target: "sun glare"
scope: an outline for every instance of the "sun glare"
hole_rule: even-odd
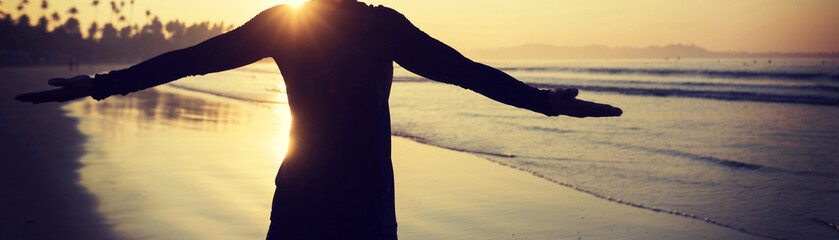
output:
[[[284,3],[287,4],[292,7],[296,8],[301,6],[306,2],[309,0],[285,0]]]

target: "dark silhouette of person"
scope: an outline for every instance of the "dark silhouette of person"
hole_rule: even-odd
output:
[[[409,71],[430,79],[467,88],[502,103],[552,116],[594,117],[617,116],[623,114],[619,108],[576,99],[577,89],[541,90],[527,85],[496,69],[472,61],[418,29],[397,11],[381,6],[369,6],[353,0],[313,0],[296,9],[282,4],[265,10],[240,27],[191,47],[166,53],[128,68],[90,77],[82,75],[67,79],[52,79],[48,83],[61,88],[17,96],[17,100],[36,103],[69,100],[89,96],[101,100],[115,94],[123,95],[193,75],[200,75],[237,68],[268,57],[273,58],[284,76],[293,121],[290,136],[292,145],[277,174],[268,239],[396,239],[393,175],[390,153],[391,138],[388,99],[392,81],[394,61]]]

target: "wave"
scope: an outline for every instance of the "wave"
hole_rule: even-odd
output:
[[[515,158],[538,159],[544,160],[563,161],[575,161],[573,159],[550,157],[530,156],[510,154],[500,153],[485,151],[474,150],[449,146],[445,144],[439,144],[424,138],[404,132],[393,130],[390,135],[394,136],[401,137],[410,139],[416,142],[441,148],[455,151],[473,154],[487,156],[505,158]]]
[[[523,158],[568,161],[577,161],[573,159],[553,158],[522,156],[479,151],[457,148],[431,143],[425,139],[402,132],[392,132],[393,136],[408,138],[417,142],[455,151],[463,152],[477,155],[491,162],[507,167],[532,174],[534,176],[559,185],[602,199],[631,207],[693,219],[700,221],[752,235],[768,239],[783,239],[783,238],[769,235],[750,230],[730,224],[719,221],[710,217],[703,217],[698,215],[675,209],[666,209],[648,205],[630,200],[624,200],[620,198],[613,197],[591,189],[568,182],[564,182],[536,170],[529,169],[525,167],[513,165],[492,158],[492,157],[509,158]],[[757,169],[762,168],[764,166],[738,163],[744,167]]]
[[[575,88],[586,91],[603,92],[609,92],[627,95],[654,96],[659,97],[685,97],[732,101],[742,101],[786,103],[817,105],[839,106],[839,97],[816,95],[801,95],[729,90],[697,90],[679,89],[679,87],[703,87],[726,88],[741,88],[790,90],[821,91],[835,94],[839,91],[839,87],[818,85],[812,86],[789,86],[767,85],[730,84],[708,83],[697,83],[693,82],[683,83],[665,83],[634,81],[591,81],[600,83],[611,84],[639,85],[639,86],[613,86],[556,84],[527,82],[532,86],[545,89],[562,88]],[[433,81],[420,77],[396,77],[394,82],[433,82]],[[640,87],[641,85],[656,85],[651,87]],[[561,81],[562,79],[551,79]]]
[[[669,155],[675,157],[684,158],[706,162],[729,168],[738,169],[755,170],[765,168],[763,165],[741,162],[733,160],[724,159],[708,156],[704,156],[696,154],[685,152],[673,150],[661,149],[630,145],[605,142],[601,144],[615,145],[624,148],[629,148],[641,150],[649,152],[654,153]]]
[[[726,83],[704,82],[663,82],[641,81],[607,80],[587,79],[584,81],[588,81],[613,85],[650,85],[659,86],[682,87],[698,87],[721,88],[755,89],[773,89],[792,90],[815,91],[820,91],[834,93],[839,93],[839,87],[826,85],[783,85],[761,84],[744,84]],[[551,80],[560,81],[578,81],[581,79],[561,78],[554,78]]]
[[[639,146],[628,145],[606,142],[602,142],[598,144],[612,145],[624,148],[630,148],[677,157],[703,161],[725,167],[736,169],[755,170],[765,168],[763,165],[747,163],[707,156],[703,156],[695,154],[671,150],[650,148]],[[572,159],[538,156],[530,156],[502,153],[482,151],[455,147],[444,144],[436,144],[431,141],[413,135],[408,133],[394,131],[392,135],[411,139],[418,142],[446,149],[462,152],[488,156],[508,158],[516,158],[537,159],[561,161],[572,161]],[[532,130],[551,131],[561,131],[563,130],[545,128],[530,126],[518,125]]]
[[[664,76],[674,76],[687,75],[708,77],[715,78],[729,78],[752,79],[756,78],[771,79],[813,80],[820,79],[839,80],[839,75],[827,73],[797,72],[750,71],[726,70],[688,69],[671,69],[639,68],[589,68],[567,67],[507,67],[498,69],[504,71],[520,71],[543,72],[567,72],[580,73],[603,74],[615,75],[634,74]]]
[[[710,156],[705,156],[693,153],[685,152],[674,150],[653,148],[633,145],[608,142],[594,142],[597,144],[611,145],[616,147],[634,149],[658,154],[662,154],[678,158],[705,162],[714,165],[735,170],[771,172],[802,176],[810,176],[833,177],[839,176],[838,174],[831,173],[793,170],[761,165],[762,164],[749,163]],[[455,147],[448,144],[443,144],[408,133],[394,130],[390,135],[401,137],[408,138],[420,143],[451,150],[489,157],[528,159],[535,159],[555,161],[580,161],[576,159],[563,158],[544,156],[533,156],[477,150]],[[512,124],[527,129],[532,130],[553,132],[566,133],[573,132],[563,130],[521,125],[517,124]]]
[[[758,164],[742,162],[741,161],[725,159],[711,156],[704,156],[702,155],[674,150],[653,148],[626,144],[622,144],[607,142],[597,142],[600,144],[612,145],[617,147],[635,149],[645,151],[652,153],[668,155],[673,157],[706,162],[715,165],[732,169],[747,170],[758,170],[766,172],[771,172],[802,176],[810,176],[833,177],[837,176],[837,174],[833,173],[793,170],[768,166]]]
[[[586,91],[607,92],[612,92],[627,95],[635,95],[665,97],[686,97],[733,101],[747,101],[764,102],[787,103],[818,105],[839,106],[839,97],[835,97],[808,95],[794,95],[750,92],[744,91],[721,91],[699,90],[671,89],[649,88],[624,87],[602,86],[578,86],[559,84],[530,84],[540,88],[575,88]]]
[[[547,78],[548,79],[554,81],[579,81],[583,80],[589,82],[595,82],[603,84],[616,85],[620,84],[625,85],[651,85],[660,86],[683,87],[703,87],[726,88],[740,88],[763,89],[776,89],[793,90],[816,91],[820,91],[834,93],[839,93],[839,86],[835,86],[819,84],[811,85],[783,85],[761,84],[743,84],[727,83],[705,82],[659,82],[649,81],[627,80],[612,80],[590,79],[562,78],[558,76],[553,78]],[[420,77],[401,76],[392,78],[394,82],[433,82],[435,81]],[[527,81],[527,78],[523,78],[519,80]],[[531,84],[538,84],[536,83],[528,83]]]

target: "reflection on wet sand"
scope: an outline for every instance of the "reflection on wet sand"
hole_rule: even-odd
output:
[[[79,101],[65,106],[70,115],[79,119],[78,129],[88,137],[84,145],[85,154],[80,161],[86,166],[79,170],[82,184],[102,201],[98,209],[113,225],[116,232],[130,239],[163,236],[173,239],[247,239],[262,238],[267,229],[275,174],[287,150],[289,128],[291,119],[287,105],[279,104],[272,105],[258,104],[223,98],[167,87],[163,87],[96,102],[91,100]],[[155,229],[156,233],[149,233],[148,229]]]
[[[83,103],[84,114],[110,120],[125,118],[137,118],[138,127],[143,128],[151,127],[158,124],[197,130],[209,130],[222,128],[226,125],[235,124],[248,124],[252,118],[247,111],[243,111],[232,106],[228,103],[187,96],[153,89],[143,91],[125,96],[116,97],[100,102],[87,101]]]

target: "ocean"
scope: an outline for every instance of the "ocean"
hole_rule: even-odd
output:
[[[548,118],[536,113],[503,105],[459,87],[427,80],[397,66],[390,100],[393,134],[441,147],[471,153],[500,164],[505,165],[618,204],[686,217],[757,235],[780,239],[839,239],[839,153],[839,59],[659,59],[625,60],[603,59],[599,60],[536,61],[488,61],[484,63],[502,70],[522,81],[541,88],[574,87],[581,89],[580,98],[614,105],[625,110],[620,118],[580,119],[566,117]],[[274,64],[259,63],[231,71],[184,79],[168,84],[186,91],[207,93],[232,100],[257,103],[282,104],[287,102],[282,76]]]

